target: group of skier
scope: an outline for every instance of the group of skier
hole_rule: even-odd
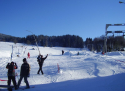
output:
[[[30,72],[30,67],[29,63],[28,63],[26,58],[23,59],[23,64],[21,66],[20,74],[20,78],[17,84],[16,83],[15,76],[18,74],[15,73],[15,69],[19,68],[18,67],[16,63],[12,62],[7,64],[6,68],[8,69],[8,89],[9,89],[11,84],[11,80],[12,80],[16,91],[19,87],[23,78],[24,78],[24,82],[26,83],[26,89],[29,89],[30,88],[29,83],[27,79],[28,76],[29,78]],[[39,54],[37,58],[37,61],[39,65],[39,69],[37,73],[38,74],[39,74],[41,70],[42,76],[44,74],[42,70],[42,68],[44,61],[48,56],[48,55],[47,53],[46,57],[43,58],[43,55]]]

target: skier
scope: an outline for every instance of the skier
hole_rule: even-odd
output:
[[[9,89],[11,82],[12,79],[15,89],[16,91],[17,89],[17,87],[15,77],[16,73],[15,75],[15,69],[17,69],[18,68],[16,63],[12,62],[10,63],[8,63],[6,67],[8,70],[8,89]]]
[[[62,56],[64,54],[64,50],[62,50]]]
[[[28,82],[27,77],[29,77],[30,66],[27,62],[26,58],[23,59],[23,64],[21,65],[20,78],[18,82],[18,89],[20,85],[23,78],[24,78],[24,82],[26,83],[26,89],[29,89],[30,87]]]
[[[76,54],[79,55],[79,52]]]
[[[28,51],[27,58],[30,58],[30,53]]]
[[[44,74],[42,70],[42,68],[44,61],[48,56],[48,53],[44,59],[43,56],[44,55],[39,55],[37,58],[38,63],[39,65],[39,69],[37,73],[38,75],[41,70],[42,76]]]

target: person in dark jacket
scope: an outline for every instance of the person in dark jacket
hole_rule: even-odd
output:
[[[39,65],[39,69],[37,73],[38,75],[41,70],[42,76],[44,74],[42,70],[42,68],[44,61],[48,56],[48,55],[47,53],[46,57],[43,58],[43,55],[39,55],[37,58],[38,63]]]
[[[17,89],[17,87],[15,77],[16,73],[15,75],[15,69],[17,69],[18,68],[16,63],[12,62],[10,63],[8,63],[6,67],[8,70],[8,90],[10,85],[11,85],[11,80],[12,80],[16,91]]]
[[[23,78],[24,78],[24,82],[26,83],[26,89],[30,88],[27,78],[28,77],[29,77],[30,66],[27,62],[26,58],[23,59],[23,64],[21,65],[20,78],[18,82],[18,89],[20,85]]]
[[[62,50],[62,56],[64,54],[64,50]]]

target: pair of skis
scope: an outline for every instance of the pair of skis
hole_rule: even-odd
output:
[[[35,88],[35,86],[30,86],[30,88],[23,87],[19,87],[18,90],[24,90],[28,89]]]

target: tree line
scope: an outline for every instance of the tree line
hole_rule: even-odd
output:
[[[107,44],[106,42],[107,46],[107,50],[108,52],[115,51],[124,51],[125,44],[125,40],[124,36],[108,36],[107,39]],[[105,36],[102,36],[98,38],[94,38],[92,41],[92,38],[87,38],[85,42],[85,46],[90,50],[96,50],[98,52],[102,51],[105,52],[105,51],[104,47],[105,49],[104,44]]]
[[[104,44],[105,36],[102,36],[97,38],[91,39],[93,38],[86,38],[85,42],[81,37],[74,35],[69,35],[57,36],[53,36],[37,35],[39,36],[33,35],[29,35],[25,37],[19,38],[21,37],[16,37],[8,35],[2,34],[0,32],[0,41],[10,42],[19,43],[24,43],[30,45],[36,45],[36,42],[37,40],[37,44],[40,46],[51,47],[68,47],[77,48],[81,48],[85,47],[92,51],[96,50],[97,52],[104,51]],[[124,50],[125,45],[125,41],[124,36],[108,36],[107,39],[107,51],[109,52],[111,51]],[[36,39],[36,41],[34,40]]]
[[[0,34],[0,41],[9,42],[19,43],[23,43],[27,44],[36,45],[36,42],[37,40],[37,44],[40,46],[53,47],[68,47],[79,48],[83,48],[84,43],[82,38],[78,36],[74,35],[70,35],[56,36],[52,36],[38,35],[39,36],[33,35],[29,35],[25,37],[19,38],[21,37],[16,37],[8,35],[2,34]],[[36,41],[34,40],[36,39]]]

